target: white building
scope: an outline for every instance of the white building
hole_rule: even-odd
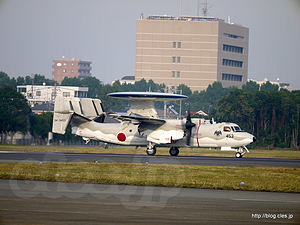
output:
[[[80,97],[82,98],[87,97],[88,87],[84,87],[64,86],[56,86],[36,85],[20,85],[22,86],[17,86],[17,91],[21,93],[25,96],[31,106],[32,105],[41,104],[47,102],[54,102],[56,96],[71,97]]]
[[[279,78],[277,78],[277,81],[270,81],[266,78],[265,77],[263,81],[259,81],[252,79],[247,80],[250,81],[250,80],[255,82],[261,86],[269,81],[270,83],[274,85],[278,85],[279,86],[279,90],[282,89],[286,89],[290,91],[292,91],[292,89],[290,85],[290,83],[284,82],[280,82]]]

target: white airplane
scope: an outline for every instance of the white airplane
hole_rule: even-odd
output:
[[[186,119],[160,119],[154,106],[154,101],[167,101],[182,100],[187,98],[187,96],[174,94],[146,92],[118,92],[108,94],[108,96],[115,98],[131,100],[131,106],[126,115],[110,114],[105,113],[100,99],[80,98],[56,97],[54,110],[53,125],[52,132],[62,134],[64,134],[68,125],[71,124],[73,134],[80,136],[88,143],[90,140],[94,140],[121,145],[138,146],[147,146],[146,153],[151,156],[156,155],[156,146],[170,146],[169,154],[176,157],[179,153],[179,147],[192,147],[221,148],[222,151],[235,151],[236,158],[241,158],[248,150],[246,146],[257,140],[252,134],[242,131],[237,124],[228,122],[218,123],[198,118],[191,118],[189,112]],[[120,123],[104,123],[105,116],[113,117]]]

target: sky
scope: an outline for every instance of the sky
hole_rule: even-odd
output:
[[[136,22],[142,12],[145,16],[152,15],[171,15],[177,17],[181,14],[196,16],[198,11],[198,0],[25,0],[0,0],[0,70],[6,73],[11,77],[25,76],[33,74],[40,74],[52,79],[52,60],[74,58],[92,62],[92,75],[106,84],[128,75],[134,75],[135,67]],[[249,28],[249,49],[248,78],[259,80],[267,78],[271,81],[278,79],[282,82],[289,82],[292,88],[300,90],[300,0],[208,0],[209,8],[208,16],[217,17],[226,20],[229,15],[232,22]],[[200,0],[201,4],[205,0]]]

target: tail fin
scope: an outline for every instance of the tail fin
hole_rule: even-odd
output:
[[[74,118],[81,118],[80,123],[84,122],[89,121],[96,118],[103,117],[104,111],[100,99],[82,98],[75,98],[63,97],[57,96],[55,100],[54,110],[53,123],[52,132],[61,134],[65,133],[67,127],[72,119],[73,119],[73,115],[77,115]]]

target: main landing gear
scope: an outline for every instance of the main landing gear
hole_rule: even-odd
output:
[[[150,142],[149,142],[147,146],[146,152],[148,156],[154,156],[156,153],[156,148],[154,144]],[[179,153],[179,148],[177,147],[171,147],[169,151],[169,154],[172,156],[177,156]]]
[[[146,151],[147,155],[152,156],[154,156],[156,153],[156,148],[154,144],[150,142],[149,141]]]
[[[170,155],[173,156],[177,156],[179,153],[179,148],[177,147],[171,147],[169,151]]]

